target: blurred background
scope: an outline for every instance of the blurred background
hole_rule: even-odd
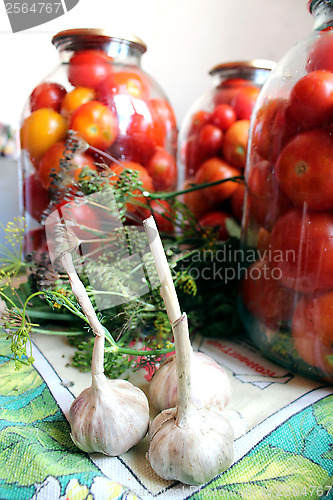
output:
[[[61,30],[73,28],[103,28],[112,33],[134,34],[144,40],[148,48],[142,59],[142,67],[158,81],[168,96],[175,111],[179,127],[192,102],[214,85],[208,73],[211,68],[220,63],[236,60],[259,58],[278,60],[292,46],[312,31],[312,17],[307,9],[307,0],[140,0],[80,0],[76,7],[61,17],[35,28],[17,33],[12,33],[3,2],[0,3],[0,47],[2,62],[2,71],[0,101],[0,122],[18,131],[21,112],[30,92],[58,63],[58,52],[51,43],[52,36]],[[0,222],[4,224],[19,213],[17,159],[3,154],[0,163]]]

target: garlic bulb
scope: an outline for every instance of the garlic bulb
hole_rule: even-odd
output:
[[[147,434],[149,419],[149,410],[147,398],[141,390],[125,380],[108,380],[103,373],[92,374],[92,385],[81,393],[74,401],[70,409],[68,417],[71,428],[71,437],[74,443],[82,450],[89,453],[98,452],[113,456],[123,454],[140,441]],[[96,337],[95,342],[103,341],[102,337]]]
[[[92,360],[92,385],[86,389],[75,399],[70,408],[68,418],[71,428],[71,436],[74,443],[82,450],[90,453],[97,452],[112,456],[123,454],[141,440],[147,432],[149,423],[149,408],[148,401],[142,390],[123,380],[108,380],[104,374],[104,353],[105,331],[98,319],[84,286],[80,280],[74,267],[71,256],[67,251],[62,253],[61,262],[69,277],[73,292],[81,306],[96,336],[95,339]]]
[[[168,409],[161,412],[154,420],[149,431],[150,439],[150,445],[148,454],[150,463],[155,472],[162,478],[170,480],[177,480],[188,485],[199,485],[205,483],[228,468],[232,464],[234,454],[233,449],[234,434],[230,424],[220,411],[199,409],[193,407],[184,421],[180,417],[179,408]]]
[[[223,410],[231,399],[231,387],[229,379],[225,371],[217,362],[207,355],[199,352],[194,352],[191,348],[191,396],[193,404],[198,407],[213,408]],[[177,385],[176,362],[175,355],[165,361],[155,373],[150,383],[149,390],[149,402],[159,410],[176,407],[177,401]]]
[[[178,404],[176,408],[164,410],[154,419],[149,432],[150,442],[148,457],[153,470],[164,479],[177,480],[190,485],[198,485],[206,482],[225,470],[232,464],[234,454],[233,450],[234,432],[228,420],[224,417],[223,412],[212,409],[196,408],[191,401],[191,392],[190,388],[192,384],[190,366],[191,359],[186,315],[184,314],[174,326],[176,349],[178,396]]]
[[[171,480],[178,480],[189,485],[198,485],[210,480],[216,475],[227,469],[233,461],[233,452],[234,432],[229,422],[224,416],[223,411],[196,407],[192,401],[192,372],[191,367],[194,357],[190,341],[186,314],[181,315],[178,299],[160,237],[153,216],[143,222],[151,250],[161,283],[161,294],[164,301],[173,330],[175,343],[175,359],[177,382],[177,407],[162,411],[154,420],[151,426],[149,435],[150,441],[148,456],[151,465],[154,471],[163,478]]]

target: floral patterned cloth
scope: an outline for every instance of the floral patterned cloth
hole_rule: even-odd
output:
[[[64,415],[74,396],[63,386],[57,374],[42,354],[34,347],[35,364],[15,372],[10,357],[9,344],[4,335],[0,336],[0,500],[57,500],[172,499],[270,499],[304,499],[333,498],[333,387],[294,376],[264,359],[248,342],[242,340],[230,342],[196,339],[195,347],[215,357],[225,367],[231,378],[234,394],[229,410],[240,412],[248,424],[248,431],[235,441],[235,461],[229,469],[209,483],[198,488],[160,480],[152,470],[145,457],[147,440],[121,457],[90,456],[77,449],[71,441],[69,425]]]

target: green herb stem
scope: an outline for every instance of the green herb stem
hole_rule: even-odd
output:
[[[146,198],[164,200],[172,198],[195,191],[214,186],[227,182],[233,182],[242,183],[244,180],[244,176],[235,176],[229,178],[216,181],[208,183],[198,184],[194,184],[189,188],[180,191],[166,192],[159,192],[151,193],[143,190],[143,194]]]
[[[39,328],[33,328],[33,333],[41,334],[46,335],[66,336],[78,336],[83,334],[82,330],[78,331],[79,330],[73,331],[67,331],[55,330],[51,330]]]
[[[123,354],[137,356],[153,356],[165,354],[170,353],[174,351],[174,346],[173,346],[169,348],[164,348],[152,350],[139,350],[121,347],[118,347],[118,351],[116,351],[120,354]],[[105,351],[108,352],[113,352],[115,351],[111,348],[107,348],[106,346]]]

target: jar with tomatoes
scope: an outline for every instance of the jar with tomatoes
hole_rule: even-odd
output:
[[[179,132],[178,141],[179,190],[186,190],[193,185],[211,183],[234,177],[238,178],[242,177],[246,160],[248,136],[251,114],[262,85],[263,85],[275,63],[265,60],[231,62],[218,65],[211,69],[209,73],[214,79],[214,87],[193,104],[186,115]],[[199,221],[201,227],[217,227],[219,239],[226,240],[229,236],[227,225],[228,218],[241,223],[245,184],[228,181],[213,186],[186,193],[183,200]]]
[[[306,376],[333,381],[333,137],[333,3],[325,0],[311,0],[308,5],[315,19],[314,32],[288,52],[273,71],[262,89],[251,124],[248,161],[246,169],[246,189],[242,235],[245,265],[240,297],[240,309],[245,327],[252,339],[266,355],[290,370]]]
[[[21,131],[22,198],[27,227],[24,245],[25,254],[46,249],[43,220],[50,207],[57,206],[75,195],[75,186],[85,168],[100,172],[98,164],[102,162],[118,176],[125,168],[136,172],[143,188],[148,191],[166,191],[175,190],[177,183],[176,150],[177,132],[174,112],[164,92],[157,82],[141,68],[141,56],[147,50],[144,42],[136,37],[120,37],[110,35],[99,29],[74,29],[60,32],[53,37],[52,42],[60,53],[60,65],[32,91],[23,113]],[[68,161],[65,152],[69,131],[73,131],[87,147]],[[163,230],[172,231],[169,211],[168,219],[160,218],[164,223]],[[150,210],[142,208],[135,214],[140,218],[148,217]],[[161,204],[158,211],[171,209]],[[132,204],[128,204],[131,210],[138,209]]]

